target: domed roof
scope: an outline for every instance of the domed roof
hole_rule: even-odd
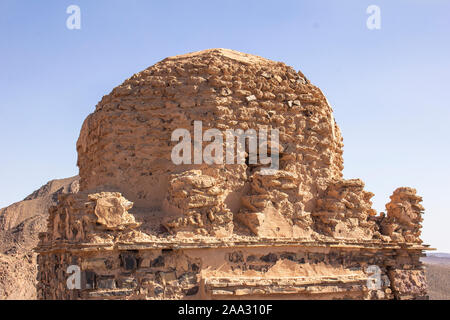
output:
[[[100,101],[95,110],[84,122],[77,145],[81,190],[120,191],[138,207],[163,209],[175,175],[184,173],[190,170],[200,170],[201,174],[214,177],[215,183],[222,191],[223,203],[233,211],[238,207],[238,199],[244,194],[253,171],[248,164],[219,165],[195,164],[175,165],[171,159],[171,152],[176,143],[170,139],[175,129],[183,128],[192,132],[194,121],[202,121],[203,131],[209,128],[241,130],[266,128],[279,130],[279,142],[284,151],[280,163],[280,169],[295,176],[296,194],[300,194],[306,210],[313,208],[313,199],[325,189],[328,180],[342,176],[342,140],[339,129],[334,121],[332,110],[322,92],[308,81],[303,74],[284,64],[256,56],[227,49],[211,49],[167,58],[129,78]]]

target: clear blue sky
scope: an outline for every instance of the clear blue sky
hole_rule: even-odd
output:
[[[77,175],[75,143],[83,121],[101,98],[128,77],[168,56],[217,47],[237,50],[284,62],[303,72],[311,81],[322,89],[335,110],[335,116],[344,136],[345,178],[363,178],[368,190],[375,193],[374,203],[377,210],[382,212],[391,192],[399,186],[414,186],[424,198],[425,213],[423,240],[442,251],[450,252],[450,216],[449,212],[450,184],[449,156],[450,152],[450,0],[368,1],[298,1],[174,1],[52,0],[45,1],[1,0],[0,5],[0,151],[0,207],[18,201],[51,179]],[[366,25],[366,8],[373,3],[381,8],[381,30],[367,30]],[[66,9],[71,3],[81,7],[81,30],[66,29]]]

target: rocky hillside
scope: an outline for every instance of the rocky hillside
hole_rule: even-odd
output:
[[[430,299],[435,300],[450,300],[450,254],[446,253],[430,253],[425,257],[421,259],[426,265],[426,273],[427,281],[429,288],[429,293]]]
[[[46,229],[47,220],[49,207],[56,204],[58,195],[64,193],[77,193],[79,188],[78,176],[74,177],[51,181],[31,194],[22,201],[13,204],[0,210],[0,299],[36,299],[36,293],[35,285],[36,279],[36,254],[32,251],[38,242],[38,234]]]

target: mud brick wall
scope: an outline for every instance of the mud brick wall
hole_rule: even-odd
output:
[[[423,272],[419,259],[420,252],[410,252],[391,250],[377,250],[363,252],[352,249],[305,248],[289,247],[287,248],[226,248],[203,249],[121,250],[44,254],[40,254],[39,273],[41,299],[225,299],[267,298],[322,299],[346,299],[350,298],[367,299],[426,299],[426,289],[415,283],[422,280]],[[68,277],[67,268],[74,264],[81,268],[82,289],[69,290],[66,285]],[[379,270],[380,288],[367,287],[367,280],[372,274],[369,266],[377,266]]]

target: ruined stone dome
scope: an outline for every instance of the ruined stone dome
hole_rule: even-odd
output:
[[[95,110],[84,122],[77,145],[81,190],[118,191],[135,204],[135,207],[170,212],[170,202],[176,192],[174,183],[180,183],[179,175],[193,170],[190,175],[213,177],[214,186],[221,191],[212,195],[220,204],[220,209],[236,213],[241,209],[243,196],[255,194],[250,185],[260,183],[262,188],[270,189],[269,182],[257,178],[253,169],[245,164],[225,165],[175,165],[171,160],[171,150],[177,143],[171,141],[171,134],[175,129],[184,128],[193,132],[193,121],[203,121],[203,131],[213,127],[222,130],[273,128],[279,129],[282,152],[280,160],[280,177],[271,177],[283,184],[283,194],[292,204],[301,201],[302,211],[309,212],[314,210],[316,198],[324,192],[331,178],[341,178],[343,169],[341,133],[332,116],[332,109],[320,89],[311,84],[303,74],[282,63],[227,49],[212,49],[203,51],[167,58],[128,79],[100,101]],[[180,203],[173,205],[180,208]]]
[[[166,59],[133,76],[102,99],[95,111],[84,122],[77,145],[81,182],[80,193],[59,195],[58,204],[49,209],[47,232],[40,234],[38,288],[41,299],[265,299],[426,299],[426,282],[420,259],[426,249],[420,238],[423,207],[415,189],[405,187],[396,189],[386,207],[386,214],[377,215],[370,200],[374,194],[365,190],[361,179],[342,179],[342,137],[332,115],[332,110],[323,94],[300,73],[281,63],[225,49],[213,49]],[[184,129],[182,142],[190,135],[191,150],[182,148],[183,154],[195,159],[196,137],[214,132],[214,150],[227,150],[229,140],[217,138],[226,131],[279,131],[279,140],[270,138],[270,147],[277,147],[279,158],[278,170],[266,170],[267,164],[250,161],[253,152],[250,141],[240,155],[247,153],[248,161],[207,164],[196,161],[175,165],[172,155],[180,144],[172,135]],[[80,265],[86,284],[79,290],[68,289],[68,266]],[[213,143],[203,136],[202,156]]]

